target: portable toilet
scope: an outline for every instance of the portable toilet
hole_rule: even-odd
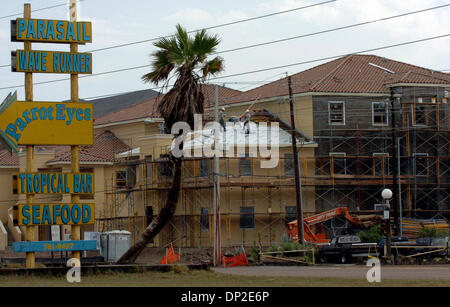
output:
[[[101,234],[101,247],[100,251],[102,256],[106,262],[115,262],[130,248],[131,240],[130,242],[131,237],[131,233],[127,231],[113,230],[115,231],[105,232]]]

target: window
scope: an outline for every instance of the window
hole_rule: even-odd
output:
[[[248,154],[245,154],[245,156],[239,159],[239,175],[242,176],[250,176],[252,175],[251,162],[251,161]]]
[[[255,224],[254,207],[240,207],[240,228],[243,229],[253,229],[255,228]]]
[[[284,170],[285,176],[294,176],[295,172],[294,167],[294,163],[293,154],[284,154]]]
[[[151,179],[152,177],[152,156],[150,155],[145,157],[146,164],[145,168],[146,176],[147,179]]]
[[[209,231],[209,218],[208,209],[203,207],[201,209],[200,225],[200,229],[203,231]]]
[[[126,171],[117,171],[116,174],[116,188],[120,189],[121,188],[126,188],[127,179],[126,178]]]
[[[415,105],[414,108],[414,125],[425,125],[427,124],[426,117],[426,108],[425,106]]]
[[[286,215],[286,219],[285,217],[286,223],[287,223],[291,222],[297,219],[297,213],[296,206],[287,206],[285,207]]]
[[[201,177],[208,177],[209,175],[209,160],[205,159],[202,159],[200,162],[200,172]]]
[[[345,106],[344,102],[329,102],[328,108],[329,114],[329,124],[332,125],[345,125]]]
[[[373,153],[373,158],[374,156],[373,163],[373,175],[376,176],[385,176],[389,175],[389,154],[387,153]]]
[[[333,173],[336,174],[346,174],[346,153],[329,153],[330,157],[332,157],[332,163]]]
[[[418,176],[424,177],[428,176],[428,154],[426,153],[415,153],[413,154],[414,160],[414,167],[415,175]]]
[[[388,107],[387,103],[383,102],[373,102],[372,105],[372,122],[374,126],[387,126],[388,124]]]
[[[136,184],[136,165],[131,165],[133,166],[127,166],[126,169],[126,186],[129,188],[134,187]]]

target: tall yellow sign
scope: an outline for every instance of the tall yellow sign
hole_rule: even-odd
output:
[[[23,102],[17,101],[17,92],[8,97],[0,107],[0,135],[10,148],[18,152],[18,145],[93,145],[93,105],[89,103],[67,103],[45,102]]]
[[[76,0],[70,0],[70,21],[39,19],[31,19],[31,4],[24,4],[24,17],[11,21],[11,41],[24,42],[24,49],[12,52],[12,70],[25,73],[25,102],[17,101],[17,93],[10,94],[0,106],[0,140],[14,151],[18,152],[19,145],[27,145],[27,163],[26,172],[16,175],[21,192],[27,194],[27,204],[18,205],[19,225],[25,225],[27,241],[20,250],[26,251],[26,268],[35,268],[35,252],[42,250],[35,240],[35,225],[72,225],[72,242],[80,243],[80,224],[93,224],[95,212],[94,204],[81,204],[79,194],[93,194],[93,174],[80,174],[79,145],[93,145],[93,105],[88,103],[79,103],[78,88],[78,74],[92,74],[92,53],[78,53],[78,44],[92,43],[92,26],[90,22],[78,22],[76,14]],[[71,102],[33,102],[33,73],[66,73],[71,75]],[[71,145],[72,174],[52,173],[43,174],[34,173],[34,145]],[[34,195],[51,192],[59,194],[71,193],[71,204],[36,204]],[[70,44],[70,52],[32,50],[31,42],[42,43],[63,43]],[[80,260],[80,248],[72,251],[72,257]],[[56,186],[54,178],[61,178]]]

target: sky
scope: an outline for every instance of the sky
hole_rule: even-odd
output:
[[[225,59],[225,71],[221,74],[222,78],[212,81],[240,90],[247,90],[252,88],[310,68],[325,62],[324,61],[232,77],[227,76],[240,73],[356,52],[450,33],[450,5],[443,8],[339,31],[312,36],[269,45],[220,54]],[[79,21],[91,21],[93,29],[93,42],[79,47],[79,52],[83,52],[173,34],[176,24],[180,24],[188,30],[195,30],[323,2],[327,0],[262,0],[229,1],[182,0],[160,1],[136,0],[85,0],[79,3]],[[217,51],[222,51],[325,30],[443,5],[450,2],[436,0],[339,0],[305,9],[207,30],[222,39]],[[436,70],[450,72],[450,36],[440,39],[371,52],[376,55]],[[141,82],[141,76],[149,71],[149,67],[117,73],[95,76],[80,79],[80,98],[88,99],[105,95],[116,94],[157,87]],[[156,50],[152,41],[93,53],[93,74],[110,71],[151,64],[150,54]],[[68,0],[3,1],[0,16],[0,66],[11,64],[10,51],[23,48],[23,43],[10,42],[10,20],[23,16],[5,17],[9,15],[22,13],[24,3],[31,3],[32,10],[68,3]],[[70,99],[70,81],[34,85],[34,101],[62,101]],[[11,92],[17,90],[19,100],[24,100],[24,73],[12,72],[10,67],[0,67],[0,88],[11,87],[7,89],[0,89],[0,102]],[[68,5],[31,13],[33,18],[63,20],[68,19]],[[51,51],[56,50],[69,51],[69,44],[33,44],[33,49]],[[64,79],[70,76],[62,74],[33,74],[34,82]]]

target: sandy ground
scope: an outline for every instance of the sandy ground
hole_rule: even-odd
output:
[[[258,267],[252,266],[244,267],[222,268],[214,268],[213,270],[218,273],[239,275],[244,276],[283,276],[329,278],[348,278],[353,279],[366,278],[367,271],[371,268],[361,265],[322,265],[318,266],[291,266],[287,267],[279,266],[268,266]],[[450,280],[450,265],[431,266],[381,266],[381,279],[414,280],[420,279],[425,280]]]

